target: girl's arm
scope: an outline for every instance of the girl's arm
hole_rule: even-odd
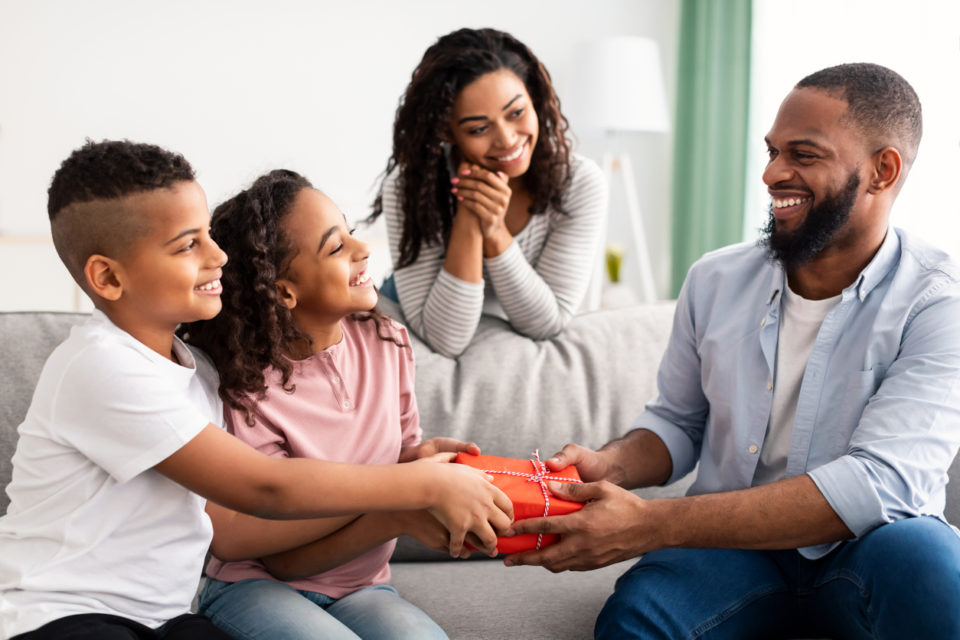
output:
[[[210,550],[212,555],[225,562],[253,559],[289,550],[327,536],[356,520],[354,515],[300,520],[268,520],[237,512],[212,502],[207,502],[206,511],[211,520],[214,532]]]
[[[607,214],[608,194],[601,171],[592,161],[577,157],[574,161],[574,174],[564,198],[565,212],[551,215],[550,229],[535,268],[530,265],[516,242],[499,255],[483,261],[497,297],[514,329],[524,335],[537,339],[549,338],[561,331],[580,307],[595,271],[600,266],[598,258],[604,219]]]
[[[309,577],[335,568],[386,542],[405,534],[410,535],[434,550],[444,551],[448,550],[448,539],[446,530],[434,517],[424,510],[385,513],[372,513],[363,515],[345,527],[324,538],[289,551],[260,558],[264,565],[270,573],[280,580],[289,581]],[[469,557],[470,551],[464,547],[459,557]]]
[[[484,285],[482,279],[482,238],[476,218],[468,215],[459,215],[454,218],[449,245],[445,247],[439,244],[423,245],[415,263],[394,271],[399,301],[407,324],[435,351],[449,357],[456,357],[465,349],[474,335],[482,311]],[[384,183],[382,197],[392,263],[396,264],[399,258],[404,216],[401,205],[401,195],[398,184],[399,168]]]
[[[244,513],[271,519],[297,519],[380,511],[427,509],[450,531],[450,554],[459,557],[467,532],[476,534],[485,553],[495,550],[497,532],[508,528],[513,515],[510,499],[493,485],[485,474],[464,465],[440,464],[440,460],[452,460],[454,454],[441,454],[433,458],[402,464],[380,465],[355,465],[299,458],[295,459],[272,458],[258,452],[213,424],[209,424],[199,434],[173,454],[155,466],[157,471],[213,502]]]

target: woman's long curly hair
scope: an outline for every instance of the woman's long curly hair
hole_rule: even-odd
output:
[[[456,204],[450,192],[449,176],[443,144],[450,137],[450,119],[454,101],[462,89],[487,73],[508,69],[523,81],[539,119],[539,135],[529,169],[522,178],[532,198],[531,213],[542,213],[549,206],[562,211],[562,198],[571,178],[571,146],[567,136],[568,125],[545,67],[525,45],[507,33],[491,29],[461,29],[442,37],[426,51],[411,80],[396,112],[392,155],[388,160],[379,192],[368,220],[375,220],[383,211],[383,185],[395,168],[400,167],[401,202],[404,218],[399,257],[395,269],[415,263],[423,244],[447,244]]]
[[[228,405],[244,412],[247,424],[252,424],[251,410],[256,400],[264,397],[267,389],[264,372],[271,366],[281,372],[281,387],[291,393],[295,388],[290,382],[294,364],[286,355],[294,345],[311,344],[311,339],[298,328],[291,312],[280,298],[276,282],[285,275],[296,252],[283,227],[283,220],[292,210],[295,199],[302,190],[314,188],[306,178],[290,170],[274,170],[260,177],[247,189],[221,204],[214,210],[211,220],[211,236],[228,255],[229,260],[223,269],[222,309],[214,318],[182,325],[177,331],[184,340],[202,349],[211,357],[220,375],[219,395]],[[382,326],[390,320],[375,309],[352,315],[359,320],[375,320],[379,336],[402,347],[407,346],[382,332]]]

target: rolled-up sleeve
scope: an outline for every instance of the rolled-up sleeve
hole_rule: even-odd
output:
[[[635,429],[647,429],[659,436],[666,446],[672,459],[672,474],[667,483],[671,483],[683,477],[693,469],[699,457],[709,404],[701,386],[700,359],[697,349],[692,309],[694,290],[692,270],[679,294],[670,338],[659,368],[657,380],[658,394],[646,407],[644,411],[631,427]]]
[[[875,394],[870,398],[855,429],[846,454],[808,472],[828,502],[851,531],[858,537],[883,524],[918,515],[939,515],[944,505],[948,470],[960,446],[960,294],[955,284],[933,294],[907,322],[897,358],[886,372]]]

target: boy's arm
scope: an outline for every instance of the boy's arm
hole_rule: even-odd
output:
[[[512,505],[508,497],[493,485],[486,474],[462,465],[437,464],[452,459],[454,454],[442,454],[432,459],[392,465],[355,465],[307,459],[280,459],[263,455],[213,424],[208,424],[198,435],[155,467],[157,471],[207,499],[232,509],[260,517],[275,519],[291,519],[353,514],[374,511],[429,509],[450,532],[450,554],[459,557],[467,532],[473,532],[481,543],[482,550],[490,555],[495,553],[497,531],[506,531],[513,516]]]

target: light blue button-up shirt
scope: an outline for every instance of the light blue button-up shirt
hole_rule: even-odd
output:
[[[827,314],[818,333],[802,379],[788,457],[786,477],[807,473],[848,528],[858,537],[883,524],[911,516],[930,515],[943,519],[947,473],[960,444],[960,270],[945,254],[892,227],[876,255]],[[673,461],[672,483],[700,465],[690,495],[750,488],[771,412],[782,293],[786,286],[784,269],[756,244],[739,244],[707,254],[691,268],[678,299],[672,334],[658,372],[658,393],[632,427],[653,430],[665,442]],[[837,543],[801,548],[801,554],[812,559],[827,554]]]

